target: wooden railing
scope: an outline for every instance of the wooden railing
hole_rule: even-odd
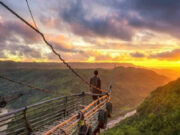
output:
[[[68,96],[60,97],[40,102],[36,104],[30,105],[2,115],[0,115],[0,135],[26,135],[30,134],[37,135],[43,134],[48,135],[55,134],[59,134],[67,132],[67,134],[71,134],[78,131],[78,127],[77,127],[80,120],[80,116],[78,115],[82,114],[84,118],[84,121],[89,124],[94,129],[97,125],[97,115],[99,110],[105,108],[106,103],[110,100],[110,98],[111,84],[107,92],[100,94],[98,99],[94,101],[92,99],[92,93],[84,92],[81,93]]]
[[[32,105],[24,107],[6,114],[0,115],[0,135],[12,135],[16,134],[21,135],[26,135],[32,133],[41,132],[45,130],[50,125],[56,124],[61,121],[71,116],[76,112],[82,109],[82,106],[85,106],[89,104],[92,100],[91,96],[87,94],[82,93],[69,96],[60,97],[45,101]]]
[[[48,131],[49,132],[44,133],[44,135],[48,135],[57,134],[61,132],[62,132],[61,134],[65,133],[66,134],[72,134],[72,132],[77,132],[79,130],[77,126],[78,126],[78,122],[81,120],[80,113],[84,116],[84,122],[88,124],[92,126],[90,127],[94,127],[98,125],[91,125],[91,118],[96,116],[95,115],[99,110],[104,108],[106,104],[110,99],[109,95],[105,95],[103,96],[96,100],[91,102],[90,104],[83,109],[78,113],[74,114],[73,116],[59,124],[60,125],[57,125]],[[73,130],[75,131],[72,131]]]

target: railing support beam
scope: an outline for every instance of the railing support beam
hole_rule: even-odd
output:
[[[25,122],[25,126],[28,132],[28,135],[32,135],[31,134],[33,131],[31,127],[27,118],[27,108],[25,108],[23,112]]]

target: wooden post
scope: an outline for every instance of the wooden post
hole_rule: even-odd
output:
[[[64,117],[66,117],[67,109],[66,111],[67,107],[68,97],[66,95],[65,99],[64,108],[65,106],[64,111]]]
[[[33,131],[28,121],[27,117],[27,113],[25,112],[27,112],[27,108],[25,108],[23,112],[25,122],[25,126],[28,132],[28,135],[32,135],[31,134]]]

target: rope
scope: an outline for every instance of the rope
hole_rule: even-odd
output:
[[[26,0],[26,3],[30,14],[35,27],[36,27],[37,30],[39,28],[37,26],[34,18],[31,10],[29,4],[28,0]]]
[[[9,96],[5,97],[6,102],[8,102],[8,103],[21,97],[25,94],[21,93],[18,93],[20,94],[16,94],[12,96]]]
[[[0,75],[0,78],[8,81],[14,83],[27,87],[33,89],[37,90],[48,93],[58,94],[58,92],[53,91],[46,89],[39,88],[26,83],[21,82],[16,80],[11,79],[7,77]],[[59,92],[59,94],[60,94],[60,93]]]
[[[6,77],[2,75],[0,75],[0,78],[13,83],[23,86],[36,90],[38,90],[46,93],[57,94],[63,94],[58,92],[51,90],[45,89],[33,86],[27,83],[22,82],[15,80],[12,79],[8,77]],[[108,94],[108,92],[100,94],[98,94],[87,92],[82,92],[82,96],[85,95],[89,95],[102,96],[106,94]]]
[[[13,96],[0,96],[0,108],[4,108],[8,103],[13,101],[23,96],[24,94],[23,93],[19,93],[19,94],[14,93]]]
[[[19,15],[13,10],[7,6],[7,5],[0,1],[0,4],[10,12],[13,14],[28,26],[41,36],[43,40],[46,44],[48,46],[49,46],[53,53],[57,56],[58,56],[58,57],[63,63],[64,64],[65,64],[68,69],[69,67],[69,71],[70,70],[80,79],[86,84],[90,87],[91,87],[103,92],[104,90],[105,92],[105,90],[98,88],[95,86],[91,84],[87,81],[74,70],[61,56],[57,51],[56,53],[56,51],[53,47],[46,39],[43,33],[37,29],[28,22],[23,18]]]

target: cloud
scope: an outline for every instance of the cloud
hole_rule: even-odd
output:
[[[52,42],[50,43],[54,46],[55,50],[60,51],[67,53],[76,53],[81,52],[83,51],[78,49],[72,48],[68,48],[64,46],[64,45],[57,42]]]
[[[38,0],[38,4],[32,5],[34,13],[36,13],[36,19],[40,17],[39,24],[41,21],[42,31],[46,31],[47,35],[57,35],[60,33],[70,38],[69,40],[65,37],[58,36],[50,39],[49,41],[53,44],[56,50],[61,52],[62,56],[69,60],[75,58],[81,60],[88,59],[89,57],[93,57],[97,60],[110,60],[119,59],[119,57],[113,54],[120,52],[126,52],[128,58],[141,58],[146,57],[150,58],[171,60],[179,57],[178,53],[178,49],[167,52],[162,52],[163,49],[177,47],[179,41],[172,37],[172,36],[180,38],[180,27],[179,29],[180,21],[180,2],[176,0],[101,0],[71,0],[61,1],[55,0],[45,4],[42,0]],[[42,49],[38,46],[30,46],[40,41],[40,37],[34,32],[22,23],[10,17],[6,18],[4,10],[3,17],[0,17],[0,42],[4,50],[0,51],[0,57],[7,57],[5,51],[9,51],[11,54],[20,56],[35,57],[35,58],[42,57],[42,54],[48,53],[50,51],[43,48],[41,53],[37,48]],[[163,53],[152,54],[148,57],[145,52],[150,52],[155,50]],[[104,51],[102,54],[90,52],[96,49]],[[18,12],[24,10],[22,2],[17,9]],[[22,13],[28,21],[29,19],[29,14]],[[41,9],[46,10],[46,13],[40,13]],[[16,1],[8,3],[14,4],[18,5]],[[105,55],[105,52],[110,53]],[[167,39],[164,42],[163,39]],[[161,33],[166,33],[165,35]],[[167,40],[168,38],[172,39]]]
[[[144,0],[128,0],[129,6],[139,17],[135,16],[136,17],[130,17],[129,20],[129,24],[137,28],[142,28],[151,29],[158,32],[168,33],[169,34],[176,37],[180,37],[180,32],[179,34],[180,28],[179,29],[180,21],[180,2],[177,0]]]
[[[140,52],[136,52],[134,53],[130,53],[131,56],[137,58],[141,58],[145,57],[145,54]]]
[[[57,51],[59,51],[67,53],[75,53],[82,52],[82,50],[78,49],[76,49],[72,42],[65,36],[61,34],[60,34],[56,36],[52,35],[48,35],[47,38],[49,42],[50,40],[50,42]]]
[[[180,58],[180,49],[173,49],[175,50],[163,52],[150,55],[149,58],[154,58],[162,60],[179,60]]]
[[[0,40],[1,42],[10,41],[16,42],[19,41],[19,37],[21,37],[24,41],[24,42],[28,44],[30,43],[34,43],[40,40],[40,37],[33,31],[29,28],[25,26],[26,25],[20,23],[16,21],[8,21],[4,22],[0,22]]]
[[[7,55],[11,55],[20,57],[35,58],[41,58],[41,54],[38,50],[31,47],[30,46],[29,44],[33,44],[38,42],[40,41],[40,37],[34,32],[23,24],[19,23],[21,22],[13,21],[6,21],[2,20],[1,22],[0,20],[0,58],[6,58],[10,57]]]
[[[7,58],[2,50],[0,50],[0,58]]]
[[[0,51],[0,58],[6,58],[8,57],[6,53],[5,55],[5,52],[8,52],[9,55],[20,56],[18,57],[34,58],[38,58],[36,59],[42,58],[42,52],[39,51],[42,51],[31,47],[31,44],[33,44],[37,43],[41,40],[39,36],[33,31],[27,27],[20,23],[15,21],[5,21],[7,22],[0,21]],[[52,38],[50,38],[50,41],[54,46],[56,50],[68,53],[82,53],[82,51],[74,48],[68,41],[66,38],[63,38],[59,36],[58,37]]]
[[[35,49],[31,48],[28,46],[21,46],[17,45],[19,46],[13,46],[17,48],[15,49],[19,50],[14,52],[14,53],[17,54],[19,53],[20,56],[26,56],[28,58],[41,58],[41,52]],[[12,49],[11,52],[12,53],[13,53]]]
[[[33,58],[41,58],[42,56],[41,52],[39,50],[29,47],[31,46],[16,44],[9,44],[3,45],[5,44],[0,43],[0,58],[8,58],[8,55],[12,55],[20,57]],[[4,52],[8,52],[7,54]]]
[[[53,4],[51,10],[49,11],[53,12],[52,16],[49,16],[49,19],[45,19],[44,17],[41,19],[43,23],[45,22],[52,27],[57,28],[61,30],[63,26],[67,27],[68,32],[70,31],[79,36],[84,37],[93,37],[110,38],[114,38],[123,40],[130,41],[137,31],[150,29],[158,33],[164,33],[180,38],[179,28],[180,22],[180,5],[178,0],[145,0],[147,1],[141,0],[113,0],[109,1],[103,0],[93,0],[90,2],[87,0],[69,0],[67,1],[60,1],[56,2],[55,10]],[[57,10],[59,14],[56,17]],[[61,25],[66,24],[68,25]]]
[[[61,54],[63,58],[64,59],[69,62],[70,61],[74,62],[81,61],[86,61],[88,57],[87,56],[85,52],[81,51],[80,52],[72,53],[61,52]],[[46,56],[49,60],[54,61],[61,61],[59,59],[54,53],[50,52],[51,53],[46,54]]]
[[[180,29],[179,24],[180,26],[180,4],[179,0],[112,0],[110,1],[99,1],[99,3],[104,5],[108,8],[109,7],[111,7],[111,11],[115,11],[116,15],[117,13],[117,18],[120,20],[124,19],[128,22],[128,26],[133,28],[137,30],[144,29],[150,29],[154,31],[168,34],[179,38],[180,36],[180,32],[179,34]]]
[[[105,15],[97,16],[93,13],[94,7],[98,8],[95,1],[94,2],[93,0],[94,4],[91,9],[91,7],[87,8],[89,5],[88,1],[77,0],[69,3],[68,2],[69,6],[59,13],[60,19],[61,17],[64,21],[64,22],[68,23],[70,28],[71,28],[72,32],[76,34],[84,37],[85,36],[97,37],[96,36],[107,38],[116,38],[124,40],[131,40],[133,33],[134,33],[132,29],[127,25],[126,20],[120,20],[111,15],[112,16]],[[103,9],[102,11],[98,11],[100,12],[104,12]]]

